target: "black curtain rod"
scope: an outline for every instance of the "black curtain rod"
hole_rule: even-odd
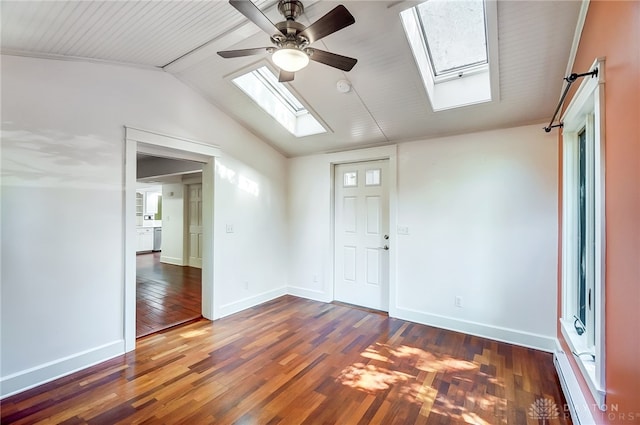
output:
[[[544,128],[545,132],[550,132],[554,128],[559,127],[563,127],[563,123],[553,124],[560,109],[571,86],[578,78],[588,76],[597,77],[598,73],[598,69],[596,68],[592,71],[580,74],[574,73],[567,77],[564,77],[564,79],[567,83],[551,120],[548,126]]]

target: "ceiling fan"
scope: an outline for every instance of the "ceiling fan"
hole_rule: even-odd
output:
[[[355,66],[358,60],[307,46],[354,23],[355,19],[347,9],[342,5],[336,7],[312,24],[307,27],[294,20],[304,12],[303,4],[297,0],[278,0],[278,11],[285,17],[284,21],[274,24],[249,0],[229,0],[230,4],[251,21],[271,36],[271,42],[275,46],[217,52],[222,58],[233,58],[260,54],[266,52],[272,54],[273,62],[280,68],[279,81],[285,82],[294,80],[294,73],[305,67],[312,60],[348,72]]]

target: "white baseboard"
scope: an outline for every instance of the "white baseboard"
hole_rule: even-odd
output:
[[[552,337],[520,331],[518,330],[494,326],[442,316],[418,311],[402,307],[398,307],[393,310],[393,317],[418,323],[463,333],[482,337],[526,347],[554,353],[556,346],[556,339]]]
[[[182,258],[173,257],[165,256],[161,255],[160,260],[161,263],[165,263],[173,265],[183,266],[184,262]]]
[[[287,295],[286,287],[283,287],[252,296],[220,306],[217,314],[216,319],[224,317],[241,311],[282,296]]]
[[[197,261],[195,262],[188,262],[186,265],[190,267],[195,268],[202,269],[202,261]]]
[[[89,367],[125,353],[124,340],[120,340],[79,353],[23,371],[0,378],[0,399],[4,398]],[[497,327],[426,313],[405,308],[394,308],[393,317],[414,322],[487,338],[550,352],[555,352],[557,342],[555,338],[505,328]],[[282,287],[220,306],[218,318],[224,317],[288,294],[323,302],[332,302],[324,292],[298,287]]]
[[[125,353],[124,340],[119,340],[108,344],[78,353],[69,356],[0,378],[0,399],[13,395],[97,364]]]
[[[328,294],[322,291],[305,288],[298,287],[294,286],[287,286],[287,293],[290,295],[299,297],[327,303],[332,302],[332,300]]]
[[[590,405],[583,394],[575,374],[564,351],[560,347],[554,354],[554,365],[556,369],[563,393],[565,397],[571,415],[572,421],[575,425],[582,425],[595,424],[596,421],[592,414],[592,410],[589,407]]]

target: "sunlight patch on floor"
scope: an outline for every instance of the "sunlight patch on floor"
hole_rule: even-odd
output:
[[[446,355],[428,352],[417,347],[376,343],[366,348],[361,354],[363,361],[353,363],[342,370],[336,380],[341,384],[372,395],[387,391],[387,397],[397,397],[420,406],[420,415],[426,417],[434,413],[471,424],[488,425],[495,423],[506,423],[506,400],[489,392],[486,382],[499,388],[505,388],[502,383],[483,368],[482,356],[476,356],[473,362]],[[489,422],[481,416],[492,417],[493,422]]]
[[[343,370],[337,379],[344,385],[364,391],[369,393],[373,393],[387,389],[392,385],[402,382],[406,382],[411,378],[416,377],[399,372],[375,366],[370,364],[366,365],[362,363],[356,363]]]
[[[193,338],[201,336],[207,333],[209,331],[206,329],[203,329],[199,330],[194,330],[181,333],[180,336],[184,338]]]

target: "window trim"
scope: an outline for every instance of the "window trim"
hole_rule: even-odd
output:
[[[560,322],[562,334],[573,353],[591,353],[594,358],[572,354],[598,406],[603,406],[605,399],[605,290],[605,226],[604,157],[605,137],[604,104],[605,63],[604,58],[597,58],[590,69],[598,68],[598,76],[584,79],[562,117],[563,127],[562,133],[563,139],[562,228],[562,309]],[[588,257],[587,271],[589,272],[587,287],[592,286],[594,299],[592,312],[588,313],[585,333],[579,336],[576,330],[573,317],[576,305],[577,265],[577,190],[578,134],[586,127],[587,135],[587,228],[592,230],[587,232],[587,244],[593,247],[593,254]]]
[[[261,66],[251,71],[261,83],[295,115],[297,116],[308,113],[307,109],[302,104],[292,92],[282,85],[278,85],[277,77],[265,66]]]
[[[248,98],[251,102],[293,136],[299,139],[304,137],[325,134],[331,132],[330,128],[297,92],[293,88],[289,83],[277,83],[277,73],[269,63],[263,60],[230,74],[225,77],[231,84]],[[249,76],[255,79],[278,105],[282,107],[277,110],[269,104],[264,102],[264,98],[254,97],[243,85],[239,80]],[[293,97],[304,109],[301,110],[287,98]],[[264,69],[265,73],[271,73],[273,78],[266,77],[259,71]],[[282,87],[274,86],[275,83]],[[289,93],[280,92],[285,91]]]
[[[482,1],[483,14],[484,18],[484,23],[483,27],[485,47],[485,60],[447,69],[437,73],[434,57],[430,46],[423,19],[419,9],[424,3],[419,4],[412,8],[416,21],[420,30],[421,40],[427,56],[430,71],[435,83],[441,82],[457,78],[461,78],[465,76],[480,72],[487,71],[489,62],[487,16],[486,2]]]

